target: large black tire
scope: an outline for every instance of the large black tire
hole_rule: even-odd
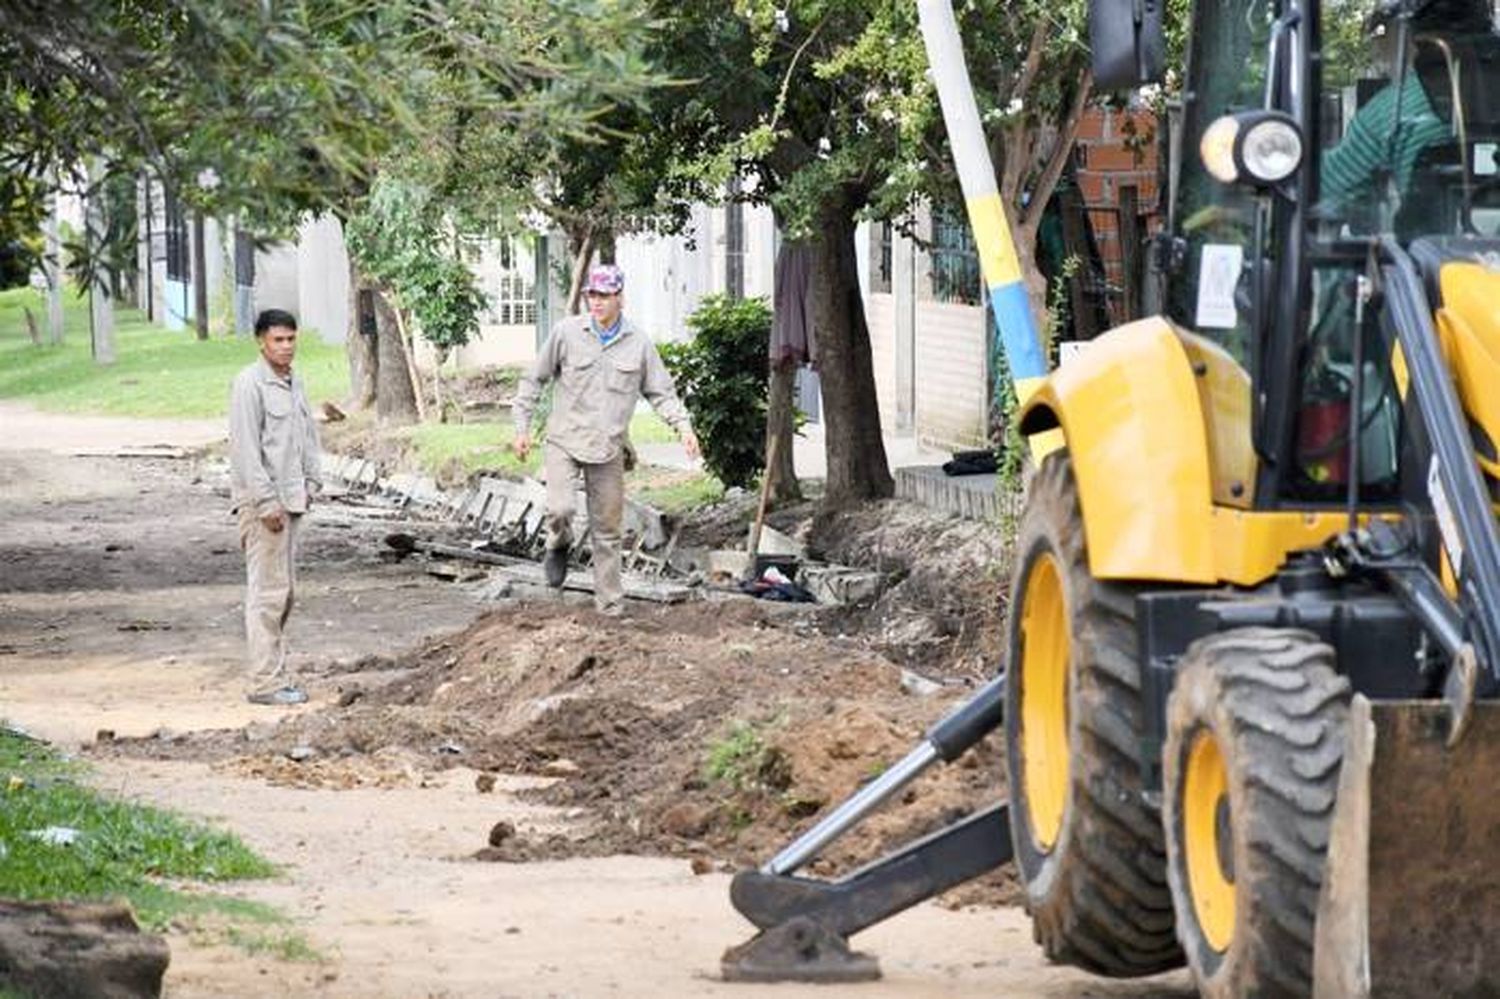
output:
[[[1167,737],[1164,753],[1164,792],[1170,880],[1181,940],[1203,999],[1304,999],[1311,994],[1314,927],[1341,762],[1350,686],[1334,669],[1334,651],[1311,633],[1292,629],[1243,628],[1200,639],[1186,653],[1169,700]]]
[[[1007,623],[1007,671],[1006,738],[1012,839],[1036,939],[1050,959],[1114,977],[1147,975],[1183,964],[1175,934],[1159,810],[1144,799],[1139,737],[1142,731],[1141,676],[1134,625],[1134,589],[1096,580],[1090,575],[1079,501],[1069,456],[1056,453],[1044,460],[1032,481],[1020,526]],[[1058,667],[1066,680],[1054,679],[1051,701],[1044,692]],[[1065,631],[1065,641],[1049,639],[1050,631]],[[1047,704],[1063,709],[1061,717],[1051,717]],[[1048,646],[1061,646],[1062,651],[1049,656]]]

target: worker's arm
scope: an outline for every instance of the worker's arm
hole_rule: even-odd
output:
[[[642,393],[661,417],[678,434],[691,458],[696,458],[699,453],[699,443],[693,430],[688,412],[676,393],[674,382],[654,344],[647,340],[645,350],[645,361],[643,366]]]
[[[524,460],[528,455],[532,445],[530,433],[532,416],[544,385],[558,374],[562,353],[562,323],[554,327],[531,366],[521,377],[512,405],[515,434],[512,446],[516,454]]]
[[[299,383],[298,392],[305,431],[305,438],[302,453],[302,468],[305,481],[305,487],[310,497],[322,492],[321,461],[321,445],[317,424],[305,394],[305,387]]]

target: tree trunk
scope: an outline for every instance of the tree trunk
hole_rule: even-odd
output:
[[[895,490],[882,439],[869,335],[857,273],[854,214],[864,200],[848,186],[831,190],[818,209],[811,245],[810,291],[822,388],[828,470],[824,506],[832,508],[893,496]]]
[[[88,251],[99,270],[90,277],[89,289],[91,345],[93,359],[100,364],[112,364],[116,361],[113,306],[106,275],[102,268],[105,229],[107,222],[103,183],[99,179],[102,175],[102,169],[96,165],[90,172],[92,185],[85,207],[85,223]]]
[[[50,344],[59,345],[64,342],[64,319],[62,255],[57,197],[53,194],[48,196],[47,215],[44,225],[44,252],[43,269],[48,282],[47,295],[48,337]]]
[[[370,289],[375,311],[377,368],[376,375],[376,415],[379,422],[402,425],[417,422],[418,416],[415,392],[406,362],[405,348],[394,308],[379,288]]]
[[[580,313],[585,278],[595,249],[595,231],[592,226],[587,226],[582,233],[569,235],[569,248],[573,255],[573,269],[568,301],[568,316]]]
[[[415,405],[418,422],[425,422],[427,417],[420,379],[415,359],[415,345],[407,323],[405,309],[397,303],[391,303],[393,315],[397,325],[397,331],[402,349],[402,356],[413,392],[413,400]]]
[[[204,341],[209,338],[209,326],[205,234],[204,218],[201,211],[194,211],[192,223],[192,236],[194,300],[194,314],[197,340]]]
[[[377,384],[378,360],[376,336],[366,332],[366,322],[361,311],[361,293],[364,288],[364,281],[356,263],[351,259],[349,263],[349,307],[350,327],[346,332],[345,342],[350,374],[350,408],[354,410],[367,410],[375,405],[377,397]]]
[[[772,476],[771,500],[775,503],[796,502],[803,498],[796,476],[793,453],[795,422],[794,392],[797,363],[789,358],[780,363],[772,362],[770,368],[766,437],[767,454],[771,453],[772,441],[780,441],[776,446],[775,470],[767,469]]]

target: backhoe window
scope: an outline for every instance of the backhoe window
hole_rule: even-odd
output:
[[[1331,6],[1325,21],[1325,81],[1329,102],[1320,167],[1319,195],[1315,215],[1323,235],[1394,233],[1404,241],[1427,235],[1474,234],[1495,235],[1500,227],[1500,168],[1496,168],[1500,138],[1500,36],[1496,35],[1492,0],[1430,0],[1405,21],[1382,13],[1380,0],[1353,0]]]
[[[1231,0],[1221,3],[1196,3],[1193,14],[1174,228],[1187,245],[1181,275],[1172,282],[1167,311],[1176,321],[1218,341],[1245,363],[1250,324],[1242,293],[1244,267],[1252,263],[1252,247],[1257,199],[1248,188],[1223,184],[1206,174],[1197,151],[1204,128],[1223,114],[1264,106],[1267,46],[1275,13],[1269,0]]]

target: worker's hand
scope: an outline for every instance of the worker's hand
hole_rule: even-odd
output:
[[[685,432],[681,436],[681,440],[684,447],[689,458],[694,460],[698,459],[701,453],[699,442],[694,432],[690,430]]]
[[[523,461],[527,459],[532,447],[532,442],[529,433],[517,434],[511,445],[513,451],[518,458]]]
[[[278,506],[272,511],[261,515],[259,519],[262,525],[268,530],[274,533],[279,533],[285,528],[287,521],[287,515],[285,510]]]

